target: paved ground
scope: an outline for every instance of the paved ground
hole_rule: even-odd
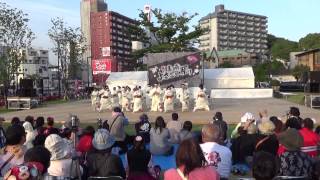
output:
[[[302,117],[311,117],[317,119],[318,123],[320,123],[320,111],[308,108],[309,107],[302,106],[283,100],[271,98],[266,99],[214,99],[214,110],[207,112],[188,112],[180,113],[180,120],[189,120],[195,123],[205,123],[212,118],[214,112],[218,111],[222,112],[225,120],[230,123],[235,123],[239,122],[241,115],[246,112],[251,112],[257,115],[259,111],[267,108],[269,115],[275,115],[284,119],[286,112],[290,106],[295,106],[299,107],[302,115]],[[107,112],[99,113],[93,111],[88,100],[83,100],[85,101],[80,101],[48,106],[29,110],[11,112],[2,114],[6,119],[10,120],[12,117],[17,116],[23,119],[26,115],[31,115],[35,117],[40,116],[48,117],[49,116],[54,117],[58,121],[62,121],[67,120],[70,114],[76,114],[80,118],[81,122],[96,122],[97,118],[101,117],[103,119],[111,119],[111,112]],[[162,115],[166,120],[170,119],[171,113],[148,113],[149,116],[152,122],[157,116]],[[139,116],[142,113],[129,113],[129,112],[125,114],[132,122],[137,121]]]

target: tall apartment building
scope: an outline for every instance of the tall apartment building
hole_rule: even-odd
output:
[[[249,53],[261,54],[265,54],[267,50],[267,18],[268,17],[264,16],[233,11],[224,9],[224,5],[217,5],[215,8],[215,12],[211,13],[204,17],[199,20],[201,28],[206,28],[210,30],[200,37],[200,44],[199,49],[205,51],[210,51],[214,46],[218,51],[236,49],[240,49],[244,50]]]
[[[101,12],[91,13],[91,48],[92,64],[94,79],[95,82],[101,82],[107,77],[110,72],[130,70],[130,56],[132,49],[132,44],[130,35],[127,30],[128,26],[135,25],[138,23],[130,18],[113,11],[109,11],[107,12]],[[102,78],[100,74],[104,74]]]

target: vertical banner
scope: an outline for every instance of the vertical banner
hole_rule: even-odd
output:
[[[97,60],[92,60],[92,67],[93,75],[102,74],[110,74],[111,72],[111,67],[112,63],[110,62],[113,60],[109,59],[101,59]]]
[[[165,84],[185,79],[192,77],[199,74],[201,69],[200,62],[201,60],[200,53],[195,53],[190,55],[184,56],[180,58],[175,59],[161,63],[151,66],[148,67],[148,75],[149,83],[152,84]]]

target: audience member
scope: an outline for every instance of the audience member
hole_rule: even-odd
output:
[[[270,153],[262,151],[255,153],[253,157],[252,170],[252,175],[255,179],[256,180],[272,180],[277,174],[278,170],[277,166],[276,157]]]
[[[48,136],[52,134],[59,134],[59,129],[55,128],[54,125],[54,118],[52,117],[48,117],[47,120],[47,127],[45,131],[44,130],[44,134]]]
[[[11,121],[11,125],[21,125],[21,121],[20,121],[19,117],[13,117]]]
[[[51,155],[50,161],[50,165],[48,169],[48,174],[51,176],[55,176],[69,178],[73,178],[77,177],[77,170],[76,166],[72,161],[71,150],[67,143],[58,135],[56,134],[51,134],[46,138],[45,143],[45,147],[50,151]]]
[[[213,118],[213,123],[217,125],[218,125],[218,126],[221,130],[221,135],[220,140],[221,138],[221,143],[219,144],[224,145],[226,145],[228,143],[227,140],[228,125],[227,124],[223,119],[223,116],[221,112],[216,112],[215,116]]]
[[[32,126],[33,128],[34,126],[34,117],[32,116],[26,116],[25,118],[25,122],[29,122]]]
[[[253,114],[249,112],[247,112],[242,116],[240,121],[232,132],[231,134],[231,138],[234,139],[240,135],[239,132],[241,132],[241,131],[246,123],[250,123],[255,122],[255,118]]]
[[[164,174],[164,180],[183,180],[187,179],[190,180],[195,180],[199,179],[204,180],[215,180],[220,179],[219,175],[215,169],[215,168],[210,165],[207,165],[207,162],[198,143],[193,139],[187,139],[183,141],[182,141],[177,151],[176,156],[176,161],[177,169],[171,169],[167,170]]]
[[[182,127],[182,122],[181,122],[177,119],[179,118],[178,113],[172,113],[172,120],[168,122],[166,127],[168,128],[170,135],[170,139],[169,141],[173,143],[178,143],[179,140],[178,137],[177,138],[179,132],[181,131]]]
[[[0,156],[0,165],[1,163],[0,169],[1,175],[5,175],[7,171],[13,167],[14,166],[23,164],[24,155],[26,150],[26,148],[23,144],[25,143],[26,137],[25,131],[23,127],[23,126],[16,124],[15,125],[9,126],[6,132],[6,145],[3,149],[3,151],[1,155]]]
[[[304,153],[305,152],[312,157],[316,157],[318,154],[318,146],[320,142],[320,136],[314,132],[313,133],[314,123],[311,118],[307,118],[303,120],[303,128],[299,130],[299,131],[302,136],[304,141],[303,146],[301,149]]]
[[[293,128],[297,130],[300,130],[302,128],[302,124],[301,124],[299,119],[295,117],[290,117],[285,123],[285,128],[283,129],[287,130],[289,128]]]
[[[23,144],[25,145],[27,149],[29,149],[33,147],[33,142],[36,136],[37,136],[37,132],[35,131],[34,130],[32,125],[29,121],[25,121],[23,124],[24,130],[25,128],[26,136],[26,142]]]
[[[80,138],[76,148],[77,151],[82,153],[83,154],[87,153],[92,147],[92,141],[95,131],[94,127],[90,126],[87,126],[83,131],[81,138]]]
[[[319,180],[320,178],[320,160],[316,161],[313,165],[313,167],[312,178],[310,179],[315,180]]]
[[[286,151],[279,156],[280,160],[280,171],[279,175],[282,176],[299,176],[310,177],[312,172],[312,162],[310,157],[305,153],[300,150],[300,149],[303,144],[303,138],[300,134],[299,131],[293,128],[290,128],[278,135],[278,137],[280,144],[284,146],[286,150]]]
[[[117,107],[116,107],[113,109],[112,116],[114,118],[112,121],[108,122],[110,127],[110,134],[115,138],[115,142],[114,147],[119,147],[122,149],[118,152],[121,154],[128,152],[127,151],[127,144],[125,140],[126,140],[125,126],[129,125],[128,124],[128,122],[124,116],[121,112],[121,108]]]
[[[24,157],[24,163],[33,162],[42,163],[40,164],[44,167],[42,172],[45,173],[46,173],[50,165],[50,163],[51,153],[44,147],[40,146],[36,146],[28,150],[27,151]]]
[[[35,122],[35,128],[33,129],[37,130],[38,134],[44,134],[45,129],[44,124],[45,124],[45,120],[43,116],[39,116],[39,118],[38,116]]]
[[[320,125],[315,128],[315,133],[319,135],[320,135]]]
[[[283,130],[283,123],[279,118],[275,116],[271,116],[269,120],[275,125],[275,131],[274,129],[275,134],[278,134],[282,132]]]
[[[297,119],[301,127],[302,123],[302,119],[303,120],[300,116],[300,113],[299,108],[295,107],[290,107],[290,109],[288,113],[288,119],[293,117]]]
[[[0,149],[1,149],[5,146],[6,140],[5,135],[5,131],[3,127],[3,122],[6,120],[2,117],[0,117]]]
[[[135,124],[135,127],[136,135],[138,135],[142,137],[144,139],[145,143],[149,143],[150,142],[150,138],[151,122],[150,124],[149,119],[147,115],[146,114],[142,114],[139,119],[141,120]]]
[[[193,132],[191,131],[192,129],[192,122],[190,121],[185,121],[183,125],[183,126],[182,130],[178,133],[178,139],[180,144],[183,140],[185,140],[190,138],[194,138],[195,136]]]
[[[106,130],[110,131],[110,127],[108,123],[108,120],[105,120],[102,124],[102,128]]]
[[[100,129],[95,132],[94,137],[92,141],[93,148],[89,151],[87,155],[87,159],[88,175],[91,176],[103,177],[114,176],[120,176],[123,178],[127,177],[126,176],[125,170],[123,166],[122,162],[119,156],[111,154],[111,149],[115,142],[114,138],[110,135],[108,131],[104,129]]]
[[[229,148],[223,146],[218,143],[220,140],[221,134],[219,126],[215,124],[210,124],[208,125],[204,125],[202,129],[202,136],[203,144],[200,145],[204,155],[209,165],[215,167],[220,175],[220,177],[224,179],[228,179],[230,174],[232,162],[232,154]]]
[[[33,141],[33,145],[34,147],[39,146],[44,146],[45,141],[47,136],[43,134],[38,134]]]
[[[43,169],[44,171],[44,167],[41,163],[35,162],[30,162],[26,163],[12,167],[4,177],[3,179],[6,180],[37,180],[44,179],[44,174]]]
[[[154,178],[150,175],[149,171],[149,167],[151,167],[151,155],[150,151],[146,149],[144,144],[144,140],[142,136],[136,136],[133,145],[133,149],[129,150],[126,157],[127,157],[129,171],[128,180],[137,180],[141,179],[146,180],[153,180]]]
[[[150,129],[150,152],[155,155],[171,155],[173,152],[173,147],[170,142],[169,144],[170,135],[169,131],[166,127],[163,117],[159,116],[156,119],[155,123],[155,127]]]
[[[258,138],[258,140],[255,146],[255,151],[263,151],[268,152],[275,156],[277,155],[277,153],[279,146],[279,142],[275,134],[274,135],[275,126],[272,121],[266,120],[267,121],[262,121],[258,126],[259,133]]]

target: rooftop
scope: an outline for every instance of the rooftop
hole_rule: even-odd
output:
[[[306,51],[296,54],[294,55],[297,56],[301,56],[311,53],[320,51],[320,48],[315,48],[317,49],[313,49]]]

